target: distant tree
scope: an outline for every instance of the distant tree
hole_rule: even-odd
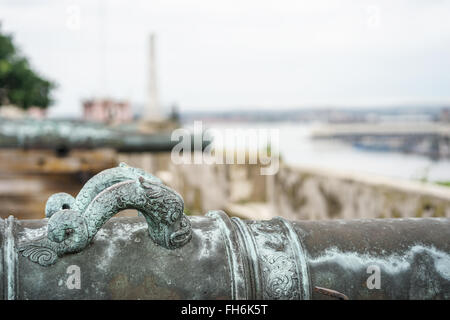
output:
[[[39,76],[30,66],[27,59],[20,54],[15,46],[11,35],[3,34],[0,29],[0,106],[6,104],[12,104],[24,109],[27,109],[32,106],[42,108],[46,108],[52,104],[51,93],[55,86],[54,83]]]

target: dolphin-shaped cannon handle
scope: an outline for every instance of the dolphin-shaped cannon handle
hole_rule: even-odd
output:
[[[130,167],[122,162],[118,167],[102,171],[87,182],[76,198],[64,193],[58,193],[51,196],[46,203],[46,216],[49,217],[46,237],[21,245],[17,250],[32,261],[44,266],[54,264],[58,258],[66,254],[80,252],[91,242],[98,231],[112,216],[125,209],[136,209],[144,216],[147,222],[149,235],[154,242],[168,249],[178,248],[186,244],[192,238],[191,223],[184,213],[184,202],[182,198],[177,192],[166,186],[157,178],[140,169]]]

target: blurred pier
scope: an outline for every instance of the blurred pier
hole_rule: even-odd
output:
[[[338,124],[328,125],[317,129],[312,133],[312,137],[316,139],[334,139],[343,141],[351,144],[355,147],[370,151],[392,151],[424,155],[433,159],[450,158],[450,124],[432,122],[410,123],[396,123],[369,123],[347,124]]]

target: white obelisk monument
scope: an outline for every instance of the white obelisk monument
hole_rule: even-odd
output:
[[[155,50],[155,34],[152,33],[150,36],[149,47],[149,65],[148,88],[148,101],[147,105],[145,109],[143,120],[147,122],[158,122],[162,120],[162,117],[159,108],[158,92],[157,83],[156,65]]]

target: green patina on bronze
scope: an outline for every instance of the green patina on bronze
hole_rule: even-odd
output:
[[[20,252],[31,260],[44,266],[54,264],[59,256],[69,253],[80,252],[90,243],[99,230],[112,216],[125,209],[136,209],[144,216],[147,222],[149,235],[154,242],[168,249],[180,248],[191,239],[191,225],[184,212],[184,202],[182,198],[177,192],[166,186],[157,178],[140,169],[131,167],[121,163],[118,167],[106,170],[96,175],[86,183],[76,198],[64,193],[58,193],[51,196],[48,200],[46,206],[46,217],[48,217],[47,237],[24,245],[19,248]]]

